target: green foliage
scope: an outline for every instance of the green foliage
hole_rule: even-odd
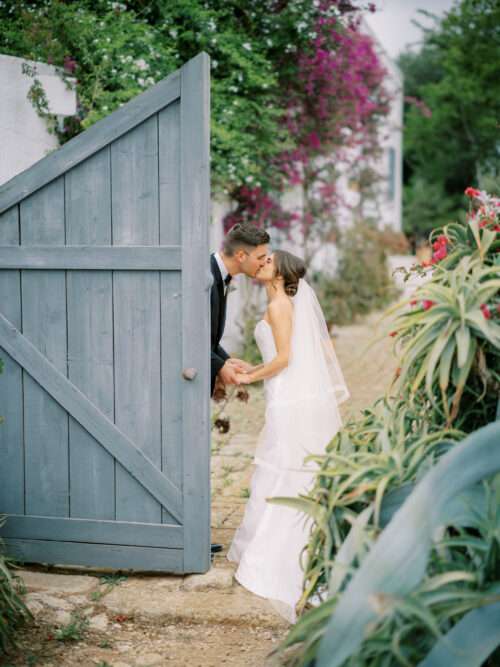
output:
[[[74,642],[79,641],[82,639],[85,632],[89,626],[89,619],[81,614],[77,613],[73,613],[70,621],[65,625],[57,629],[55,633],[55,637],[58,641],[65,642]]]
[[[236,1],[223,4],[198,0],[165,0],[149,4],[134,2],[121,3],[102,0],[98,2],[26,2],[19,0],[0,6],[0,47],[3,53],[51,63],[58,67],[65,78],[75,77],[79,106],[78,117],[69,120],[61,129],[45,107],[34,72],[33,98],[37,107],[63,142],[91,125],[170,73],[203,49],[212,57],[211,126],[212,186],[220,191],[245,182],[264,184],[273,179],[272,158],[286,146],[278,99],[277,75],[271,64],[267,34],[274,33],[270,26],[260,25],[263,16],[249,15],[242,4]]]
[[[460,206],[463,200],[462,196],[456,197],[449,196],[445,193],[442,182],[430,182],[420,175],[416,175],[404,188],[403,201],[403,228],[405,233],[418,238],[427,237],[432,230],[446,224],[457,217]]]
[[[325,318],[329,326],[351,324],[358,317],[385,306],[397,297],[397,290],[389,273],[386,254],[385,233],[378,231],[371,223],[363,222],[348,229],[340,236],[337,247],[339,252],[339,264],[334,278],[317,272],[312,277],[312,282],[325,314]]]
[[[478,186],[483,173],[497,174],[500,167],[498,148],[498,119],[500,115],[500,84],[496,64],[500,58],[500,36],[498,30],[500,19],[500,4],[495,0],[461,0],[447,13],[442,21],[426,33],[423,49],[417,54],[406,53],[399,60],[405,79],[405,94],[418,103],[406,105],[404,144],[405,180],[409,187],[405,192],[405,213],[414,212],[405,223],[405,229],[422,237],[430,227],[443,225],[442,213],[449,207],[453,210],[465,187],[473,183]],[[428,189],[432,206],[424,205],[419,217],[414,205],[416,187]],[[440,207],[436,199],[443,192],[443,203]]]
[[[477,622],[473,611],[485,607],[485,624],[495,621],[500,594],[500,475],[487,479],[498,470],[498,423],[500,386],[500,305],[498,200],[482,192],[469,191],[473,204],[466,223],[451,223],[431,235],[435,255],[427,267],[414,267],[415,272],[433,272],[414,294],[385,313],[396,316],[394,332],[400,365],[388,394],[343,427],[331,441],[324,456],[308,457],[320,466],[313,488],[305,497],[271,500],[295,506],[312,517],[310,539],[303,553],[304,591],[297,610],[306,610],[280,648],[290,650],[285,664],[302,667],[325,666],[359,667],[417,665],[434,650],[440,655],[457,635],[456,627],[466,628],[460,637],[471,658],[470,666],[480,666],[495,644],[476,647],[474,634],[465,632]]]

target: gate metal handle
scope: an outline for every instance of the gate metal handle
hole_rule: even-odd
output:
[[[196,377],[198,372],[197,369],[193,368],[185,368],[187,369],[183,369],[182,374],[183,378],[187,380],[191,381]]]

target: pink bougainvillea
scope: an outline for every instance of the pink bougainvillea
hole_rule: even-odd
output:
[[[310,37],[296,52],[283,54],[284,67],[280,82],[285,112],[283,122],[288,131],[293,147],[277,155],[275,164],[283,176],[274,196],[254,190],[251,196],[241,188],[231,195],[238,201],[238,209],[225,219],[225,228],[229,229],[236,220],[247,219],[259,224],[286,228],[297,218],[285,213],[275,199],[285,187],[301,185],[306,193],[304,210],[300,222],[306,234],[307,227],[330,216],[339,202],[335,178],[338,162],[346,160],[349,150],[355,148],[365,156],[377,150],[379,121],[389,112],[390,98],[384,86],[386,72],[376,52],[373,40],[360,29],[359,6],[338,0],[319,0]],[[321,158],[323,169],[317,169],[315,158]],[[306,196],[314,190],[317,196]]]

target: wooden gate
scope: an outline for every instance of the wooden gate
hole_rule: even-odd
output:
[[[9,515],[1,534],[9,554],[22,561],[178,572],[205,572],[210,566],[209,498],[209,291],[211,282],[208,247],[209,199],[209,58],[203,52],[177,71],[0,188],[0,355],[5,365],[0,378],[0,414],[6,419],[0,426],[0,513]]]

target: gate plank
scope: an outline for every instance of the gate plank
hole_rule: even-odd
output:
[[[24,513],[24,461],[22,368],[5,352],[0,349],[0,356],[4,363],[4,369],[0,377],[0,414],[5,420],[0,426],[1,467],[8,472],[2,479],[0,486],[0,509],[4,512]],[[17,327],[21,328],[21,310],[20,271],[11,270],[0,273],[0,309]],[[19,243],[19,212],[17,206],[0,216],[0,243],[16,245]]]
[[[68,444],[68,416],[58,403],[32,378],[24,374],[25,441],[26,463],[26,512],[55,516],[69,516]],[[22,324],[24,336],[65,376],[67,372],[66,319],[66,286],[65,273],[61,271],[36,271],[21,271],[22,297]],[[22,202],[20,206],[20,242],[25,245],[50,244],[63,247],[65,240],[64,211],[64,179],[60,178]]]
[[[160,278],[161,330],[161,348],[160,352],[161,364],[162,399],[161,403],[162,415],[162,470],[175,485],[182,489],[183,444],[182,437],[182,393],[180,389],[182,366],[182,338],[179,334],[182,326],[182,289],[180,272],[161,272]],[[159,179],[160,245],[181,244],[180,210],[180,103],[176,102],[159,113],[158,122],[159,157]],[[168,521],[168,517],[163,516],[163,522]]]
[[[4,316],[0,314],[0,344],[26,371],[33,378],[45,388],[47,392],[87,430],[161,503],[171,511],[175,518],[180,519],[182,514],[181,493],[161,472],[140,449],[139,449],[111,422],[92,403],[37,350]]]
[[[210,279],[208,245],[210,190],[209,157],[209,119],[210,101],[209,78],[210,67],[208,55],[203,52],[183,66],[181,84],[181,221],[183,252],[182,286],[183,300],[183,367],[193,367],[198,369],[197,379],[183,384],[183,453],[185,537],[184,565],[185,571],[206,571],[210,566],[210,483],[209,468],[210,462],[209,339],[209,291]]]
[[[120,522],[109,520],[93,520],[74,518],[70,519],[39,516],[20,516],[14,514],[8,515],[6,523],[0,529],[0,534],[3,538],[57,540],[90,543],[111,543],[119,545],[182,548],[183,544],[183,527],[178,525],[148,524],[133,522]]]
[[[161,470],[160,342],[160,282],[158,273],[122,271],[113,273],[115,384],[115,423],[147,456]],[[158,136],[157,117],[154,116],[111,145],[112,187],[112,224],[113,244],[117,246],[136,245],[157,246],[159,242],[158,167]],[[116,491],[117,519],[124,520],[161,522],[161,506],[120,466],[116,468]]]
[[[112,271],[68,271],[68,378],[110,421],[114,420],[112,289]],[[109,246],[111,242],[110,149],[107,147],[67,173],[65,177],[66,229],[68,244],[92,244],[96,246]],[[114,482],[115,460],[74,418],[70,416],[70,460],[71,516],[104,519],[116,519]],[[69,539],[65,534],[62,527],[59,539]],[[82,256],[86,265],[88,256],[86,251]],[[36,537],[28,533],[20,537]],[[110,535],[106,541],[113,541]]]
[[[21,539],[6,539],[5,544],[9,553],[19,560],[26,562],[49,563],[69,565],[81,565],[89,567],[104,567],[116,569],[131,569],[137,571],[183,573],[183,551],[179,549],[125,546],[110,544],[89,544],[78,542],[48,541]]]
[[[143,246],[123,247],[103,246],[99,247],[83,245],[54,248],[50,246],[22,247],[0,246],[0,269],[28,269],[61,270],[65,269],[84,270],[179,270],[181,266],[181,248],[177,246],[151,247]],[[84,218],[79,218],[84,226],[85,222]]]

